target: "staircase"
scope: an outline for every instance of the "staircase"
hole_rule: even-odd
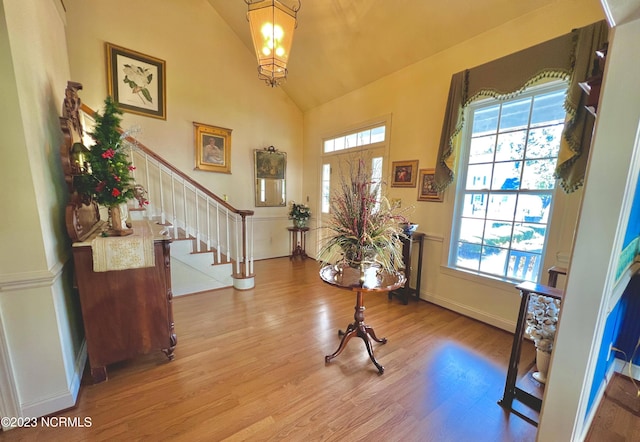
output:
[[[254,288],[253,259],[253,211],[237,209],[177,169],[127,133],[123,133],[124,149],[128,150],[136,183],[142,186],[137,199],[129,203],[129,215],[131,219],[149,219],[166,226],[174,240],[171,246],[172,293],[177,296],[232,286],[240,290]],[[83,104],[81,108],[85,132],[91,132],[94,111]],[[93,141],[86,141],[85,145],[90,146]]]

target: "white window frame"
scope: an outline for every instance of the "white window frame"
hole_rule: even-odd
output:
[[[472,269],[457,266],[457,245],[459,237],[460,221],[462,215],[467,175],[467,169],[469,157],[470,144],[473,126],[472,113],[476,110],[496,103],[497,99],[491,99],[479,100],[468,105],[464,112],[465,125],[462,134],[462,140],[455,184],[452,189],[454,194],[450,236],[446,258],[446,267],[454,271],[460,272],[478,277],[484,280],[491,280],[511,283],[523,281],[519,279],[476,271]],[[508,100],[500,100],[503,104],[511,101],[515,101],[526,97],[544,94],[567,87],[567,83],[562,81],[553,81],[543,85],[531,87],[524,92]],[[545,261],[548,242],[553,223],[554,204],[558,187],[556,182],[554,188],[550,189],[551,199],[544,242],[540,256],[540,267]],[[540,281],[543,271],[541,266],[538,271],[536,283]],[[523,194],[528,191],[516,191]]]
[[[323,137],[320,148],[321,153],[320,156],[321,159],[319,167],[320,186],[319,205],[321,214],[326,215],[330,213],[330,205],[323,201],[322,189],[325,182],[330,189],[330,177],[325,177],[326,167],[330,157],[347,154],[354,154],[376,149],[383,148],[383,168],[388,169],[389,147],[389,143],[391,124],[391,113],[353,126],[349,128],[333,134]],[[384,126],[384,138],[380,141],[365,143],[356,143],[357,145],[326,152],[326,147],[327,142],[343,138],[349,139],[363,132],[380,128]],[[383,175],[385,171],[381,169],[380,173]],[[325,207],[329,207],[327,212],[324,211]]]

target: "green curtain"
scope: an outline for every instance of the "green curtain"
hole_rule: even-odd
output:
[[[555,176],[559,179],[559,184],[566,193],[570,193],[583,186],[590,149],[595,117],[584,107],[588,97],[579,85],[591,75],[597,50],[603,48],[608,38],[608,26],[602,21],[578,30],[574,56],[574,63],[565,105],[567,116],[555,172]]]
[[[435,184],[439,191],[443,190],[453,181],[464,122],[464,109],[470,103],[476,100],[491,97],[498,99],[509,99],[521,93],[528,87],[553,79],[563,79],[573,84],[573,73],[577,71],[578,59],[586,50],[581,50],[584,41],[590,33],[586,29],[606,28],[606,23],[602,21],[485,64],[457,73],[452,76],[448,100],[444,118],[435,171]],[[573,152],[580,151],[582,142],[578,141],[569,144]],[[574,134],[578,134],[582,126],[578,120],[572,125]],[[566,107],[571,116],[569,100],[576,100],[573,94],[567,97]],[[578,119],[586,117],[578,110],[574,112]],[[569,160],[579,168],[581,161]],[[572,176],[578,176],[580,172],[572,170]],[[576,83],[585,80],[580,78]],[[579,154],[573,156],[581,158]]]

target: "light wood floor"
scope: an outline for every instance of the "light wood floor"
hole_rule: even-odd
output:
[[[630,378],[616,373],[608,386],[604,398],[600,404],[595,418],[586,440],[588,442],[637,442],[640,438],[640,399],[638,386],[632,382]]]
[[[386,345],[374,344],[377,359],[385,368],[385,373],[379,376],[360,339],[352,339],[342,354],[325,366],[324,356],[334,352],[340,342],[336,331],[353,321],[355,294],[321,282],[316,261],[290,262],[287,257],[256,262],[256,289],[241,292],[228,289],[175,298],[174,311],[178,341],[175,360],[170,362],[159,352],[109,367],[109,381],[94,386],[85,376],[76,408],[55,415],[91,419],[91,428],[54,428],[18,429],[0,434],[0,440],[77,441],[163,440],[206,441],[234,440],[341,441],[361,440],[380,441],[534,441],[537,428],[514,415],[506,412],[496,403],[502,396],[513,335],[422,301],[404,305],[396,299],[389,301],[385,294],[365,295],[366,322],[389,341]]]

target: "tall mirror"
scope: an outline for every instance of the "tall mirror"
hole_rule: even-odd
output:
[[[262,150],[254,150],[255,180],[255,207],[269,207],[286,206],[286,188],[285,184],[286,168],[286,153],[277,151],[272,145]]]

